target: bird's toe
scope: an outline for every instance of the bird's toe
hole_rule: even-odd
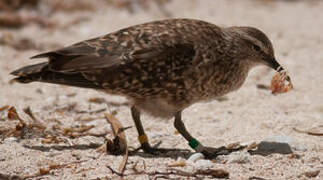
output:
[[[201,152],[206,158],[207,159],[213,159],[220,155],[225,155],[230,154],[231,151],[225,147],[223,146],[218,148],[208,147],[203,147],[203,150]]]

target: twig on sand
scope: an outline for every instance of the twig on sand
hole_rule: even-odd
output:
[[[158,171],[136,171],[133,173],[126,174],[120,173],[115,170],[111,167],[110,166],[106,166],[112,173],[117,175],[120,176],[140,175],[157,176],[161,175],[163,176],[167,176],[172,175],[186,177],[191,177],[197,179],[203,179],[203,178],[199,176],[209,176],[215,178],[229,178],[229,174],[227,171],[220,169],[211,169],[201,170],[197,170],[193,172],[189,172],[178,169],[172,168],[168,168],[166,172]]]
[[[118,174],[122,176],[126,166],[128,158],[128,150],[125,132],[124,131],[131,127],[126,127],[124,128],[121,124],[119,120],[110,114],[107,113],[105,116],[108,123],[111,124],[112,129],[114,137],[113,141],[109,140],[107,142],[107,152],[117,155],[120,154],[124,154],[123,157],[123,159],[120,165],[118,170],[119,172]]]
[[[293,130],[300,133],[303,133],[314,136],[323,136],[323,132],[315,132],[303,130],[300,130],[294,127]]]

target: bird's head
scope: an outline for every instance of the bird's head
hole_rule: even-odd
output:
[[[273,69],[277,71],[282,71],[283,69],[277,61],[274,54],[274,50],[271,42],[267,36],[261,31],[255,28],[251,27],[228,27],[230,28],[226,28],[232,35],[233,40],[237,46],[242,47],[240,52],[239,53],[243,55],[243,58],[248,60],[252,65],[257,65],[262,64],[268,66]]]

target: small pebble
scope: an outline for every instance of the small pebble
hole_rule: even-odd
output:
[[[276,142],[269,141],[271,142],[265,141],[263,141],[259,143],[257,147],[257,150],[253,151],[249,151],[249,153],[253,154],[268,155],[276,153],[281,154],[291,154],[294,152],[291,149],[290,145],[286,143]]]
[[[319,175],[320,171],[321,170],[316,170],[314,171],[308,171],[304,173],[305,176],[309,178],[314,178]]]
[[[187,161],[190,162],[194,163],[195,162],[202,159],[205,159],[205,156],[201,153],[195,153],[193,154],[189,157]]]
[[[266,140],[263,141],[272,142],[285,143],[289,145],[293,150],[298,151],[307,151],[307,148],[302,144],[297,141],[293,138],[289,136],[281,135],[273,135],[275,136],[270,136],[264,139]]]
[[[194,164],[194,167],[197,169],[209,169],[213,167],[214,167],[214,163],[212,163],[212,161],[204,159],[199,159],[201,160],[197,160]]]
[[[248,163],[252,160],[250,160],[251,158],[250,154],[247,152],[235,152],[231,153],[229,156],[228,154],[228,159],[227,163],[236,163],[243,164]]]

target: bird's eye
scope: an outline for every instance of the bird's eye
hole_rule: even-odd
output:
[[[255,51],[260,51],[261,49],[259,46],[254,44],[253,46],[252,46]]]

